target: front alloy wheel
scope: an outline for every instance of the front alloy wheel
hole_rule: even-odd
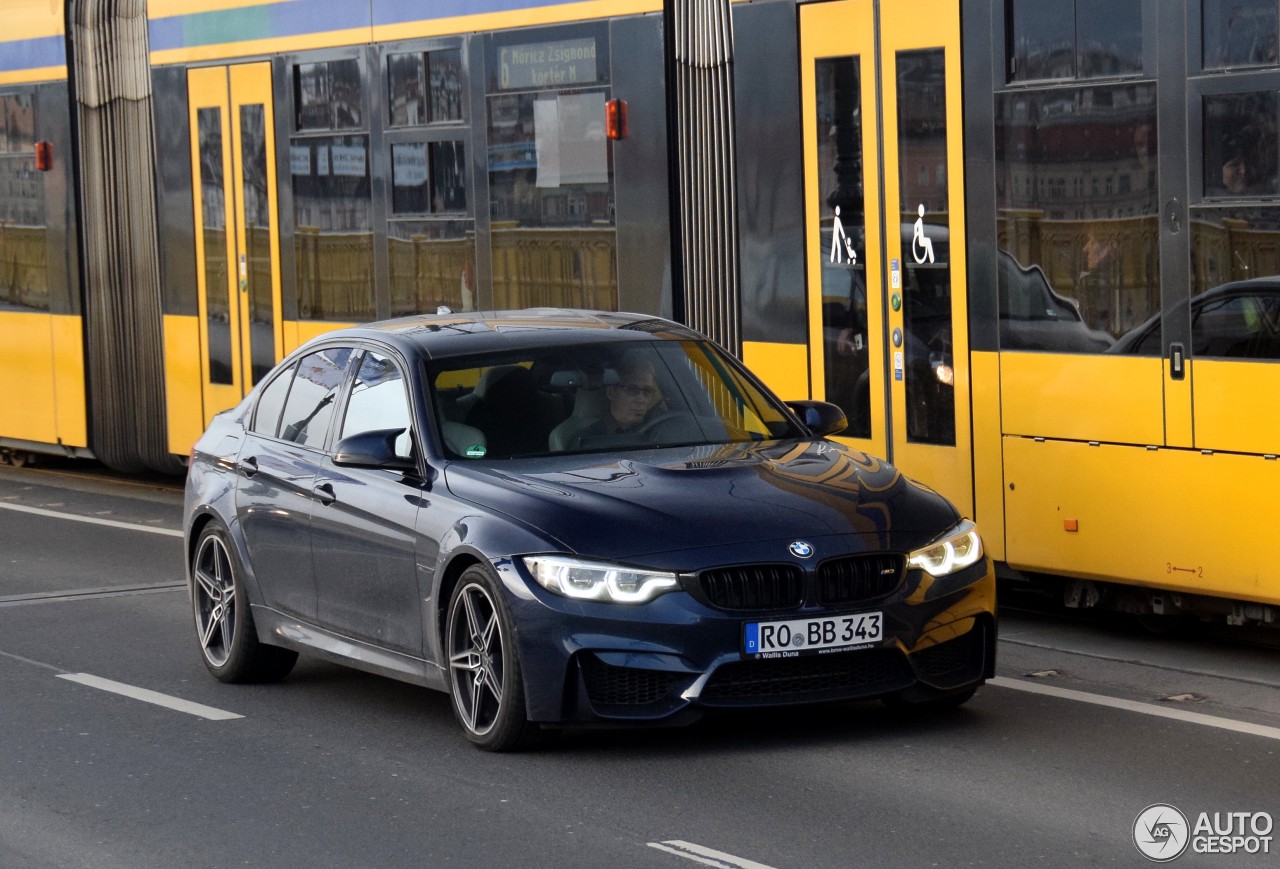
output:
[[[451,596],[446,625],[445,640],[454,713],[467,737],[480,748],[493,751],[505,751],[526,743],[537,729],[527,721],[521,677],[510,619],[501,601],[498,586],[482,568],[477,566],[466,570]]]

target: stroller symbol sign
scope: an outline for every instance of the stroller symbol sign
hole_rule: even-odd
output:
[[[852,243],[845,231],[840,216],[840,206],[835,206],[832,233],[832,239],[829,256],[829,262],[834,263],[841,263],[846,255],[850,264],[854,266],[857,262],[857,256]]]

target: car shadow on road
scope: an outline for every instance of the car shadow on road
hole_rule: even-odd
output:
[[[984,712],[982,690],[970,704],[958,709],[920,710],[892,708],[876,701],[844,702],[754,710],[714,711],[686,726],[571,727],[551,730],[527,753],[585,760],[606,758],[662,760],[760,751],[862,746],[944,737],[949,740],[989,729],[991,717]],[[465,746],[465,740],[453,717],[450,701],[446,694],[304,656],[285,682],[274,685],[236,686],[299,713],[322,714],[328,725],[341,729],[402,731],[405,727],[418,729],[425,751],[442,742]]]

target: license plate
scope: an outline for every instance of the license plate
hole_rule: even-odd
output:
[[[745,623],[743,634],[743,655],[756,658],[777,658],[845,651],[869,646],[879,641],[883,633],[883,620],[881,611],[865,613],[793,620]]]

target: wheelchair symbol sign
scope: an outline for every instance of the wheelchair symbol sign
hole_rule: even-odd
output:
[[[918,217],[913,226],[912,249],[913,258],[918,265],[927,262],[934,263],[935,257],[931,239],[927,238],[924,231],[924,221],[925,205],[921,203],[918,207]]]

